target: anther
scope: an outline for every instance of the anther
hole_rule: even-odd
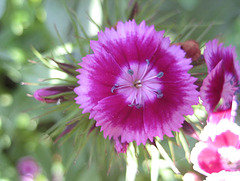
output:
[[[159,99],[163,97],[163,94],[161,90],[159,88],[157,91],[157,98],[159,98]]]
[[[128,70],[128,74],[133,75],[134,73],[134,71],[130,69]]]
[[[159,72],[157,75],[158,79],[159,78],[163,77],[164,73],[163,72]]]
[[[118,86],[118,84],[116,84],[111,88],[111,92],[114,93],[114,91]]]
[[[149,59],[146,59],[146,60],[147,65],[151,64],[150,63]]]
[[[142,105],[140,104],[135,104],[135,107],[138,109],[142,107]]]
[[[134,106],[138,109],[144,106],[141,105],[143,104],[128,104],[129,107],[134,107]]]

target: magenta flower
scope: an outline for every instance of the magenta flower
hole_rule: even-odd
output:
[[[233,96],[237,93],[239,89],[240,73],[240,67],[236,58],[235,48],[231,47],[231,46],[223,48],[223,43],[218,44],[218,40],[213,40],[206,43],[206,48],[204,52],[204,55],[208,69],[209,75],[205,79],[201,88],[200,93],[201,98],[206,109],[210,113],[216,111],[218,112],[227,110],[231,108]]]
[[[100,126],[105,138],[108,136],[115,140],[120,139],[121,144],[136,141],[138,145],[142,143],[145,144],[147,140],[153,141],[153,137],[159,136],[163,140],[163,135],[172,136],[172,131],[178,131],[184,120],[183,115],[193,114],[191,105],[198,104],[198,93],[194,84],[196,79],[190,76],[187,72],[191,67],[191,60],[184,58],[185,54],[178,46],[174,45],[170,46],[170,39],[163,37],[164,31],[157,32],[153,26],[146,26],[144,21],[138,26],[134,20],[125,23],[121,22],[118,23],[116,29],[112,28],[99,33],[97,41],[91,41],[90,44],[93,54],[85,56],[81,65],[83,69],[79,69],[80,74],[78,77],[80,86],[75,89],[77,96],[76,101],[83,110],[83,113],[90,113],[90,118],[96,119],[96,126]]]
[[[223,170],[228,171],[240,171],[240,127],[236,124],[227,119],[223,119],[217,124],[208,123],[205,127],[200,136],[201,141],[196,144],[191,153],[191,161],[193,164],[193,168],[197,171],[207,176],[213,173],[217,173]]]

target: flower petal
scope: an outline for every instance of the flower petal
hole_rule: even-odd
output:
[[[210,42],[206,43],[206,47],[204,51],[204,56],[208,69],[209,74],[216,66],[222,59],[223,61],[223,51],[224,51],[223,47],[223,43],[219,44],[219,41],[217,39],[213,39],[215,40],[209,41]]]
[[[104,135],[105,139],[108,135],[110,140],[113,136],[114,140],[121,136],[121,141],[122,143],[127,142],[131,142],[135,140],[136,140],[137,144],[138,145],[142,143],[145,144],[147,140],[146,134],[144,129],[143,118],[143,111],[140,109],[135,108],[137,107],[131,107],[126,104],[125,99],[125,98],[120,95],[115,95],[103,99],[99,101],[98,105],[94,107],[94,110],[98,112],[93,118],[97,121],[96,126],[101,126],[101,130],[105,131],[104,132]]]
[[[225,79],[223,67],[222,62],[221,60],[217,65],[205,79],[204,78],[203,84],[200,90],[200,96],[203,101],[203,104],[208,112],[213,112],[218,104],[221,98],[221,94],[222,92]]]
[[[222,170],[223,169],[223,165],[222,167],[220,156],[217,150],[210,147],[208,147],[208,145],[203,142],[198,142],[192,150],[191,155],[191,161],[194,165],[193,166],[194,170],[195,170],[205,175],[208,175],[214,172],[218,172]]]

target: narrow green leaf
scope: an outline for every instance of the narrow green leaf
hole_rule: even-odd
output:
[[[76,65],[78,64],[78,62],[73,56],[67,49],[64,42],[63,41],[59,32],[56,26],[55,25],[55,30],[59,39],[59,40],[61,43],[64,49],[71,58]]]
[[[190,164],[190,153],[189,146],[187,142],[186,138],[182,132],[181,130],[179,133],[179,136],[181,144],[182,145],[185,152],[185,157]]]
[[[175,160],[175,155],[174,151],[173,142],[170,140],[168,140],[169,150],[170,148],[171,158],[172,160],[175,164],[176,158]]]
[[[87,13],[87,15],[90,20],[90,22],[91,22],[97,27],[99,31],[103,30],[103,28],[94,21],[91,16]]]
[[[174,163],[171,159],[167,153],[161,145],[160,143],[160,139],[157,137],[156,137],[155,141],[156,139],[155,143],[160,153],[164,159],[168,162],[171,169],[177,174],[181,174],[179,170],[177,168]]]
[[[192,29],[180,40],[183,42],[187,40],[188,40],[188,39],[192,34],[199,26],[200,22],[199,24],[194,25]]]
[[[56,67],[51,64],[50,63],[48,60],[43,57],[41,53],[39,53],[33,46],[31,47],[32,51],[37,58],[47,67],[51,69],[55,69],[58,67]]]

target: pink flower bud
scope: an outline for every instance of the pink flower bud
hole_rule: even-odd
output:
[[[32,157],[28,156],[26,157],[24,157],[19,160],[17,167],[18,171],[21,176],[26,176],[32,178],[34,178],[40,171],[40,169],[38,165],[34,159]]]
[[[47,103],[54,103],[60,100],[60,101],[64,101],[66,100],[62,94],[63,93],[69,92],[73,91],[74,87],[75,86],[54,86],[56,87],[51,87],[43,88],[39,89],[34,92],[34,98],[39,101]]]

